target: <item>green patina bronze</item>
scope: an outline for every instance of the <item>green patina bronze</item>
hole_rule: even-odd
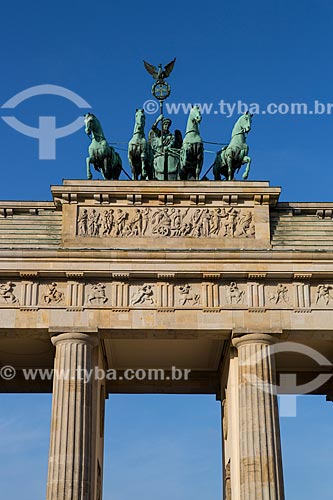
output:
[[[249,170],[250,172],[251,159],[248,155],[249,146],[246,143],[246,136],[251,129],[252,119],[253,115],[247,112],[238,119],[233,128],[232,133],[232,137],[230,143],[217,153],[214,163],[212,166],[215,180],[221,180],[221,175],[227,180],[233,180],[235,173],[239,171],[240,167],[244,164],[247,164],[246,169],[242,176],[244,180],[248,178]]]
[[[199,106],[193,106],[190,112],[187,123],[186,131],[180,153],[180,167],[179,176],[181,180],[199,180],[200,175],[203,163],[204,153],[203,141],[200,135],[199,129],[199,125],[201,121],[201,114]]]
[[[143,109],[137,109],[135,115],[135,122],[133,135],[128,145],[128,158],[132,174],[132,180],[137,180],[141,177],[142,180],[146,179],[153,180],[154,176],[152,163],[153,161],[151,148],[145,136],[145,114]]]
[[[149,141],[153,157],[153,162],[154,178],[157,180],[177,180],[179,174],[180,150],[182,143],[182,136],[180,131],[176,130],[174,134],[169,130],[172,123],[171,119],[165,118],[161,114],[153,124],[149,133]],[[161,121],[161,130],[158,126]]]
[[[175,65],[176,57],[171,62],[167,64],[163,70],[162,64],[159,64],[158,68],[143,60],[144,65],[149,74],[151,74],[156,81],[152,87],[152,93],[154,97],[160,101],[161,113],[163,115],[163,101],[170,95],[171,91],[170,85],[165,81],[170,75]]]
[[[171,120],[163,117],[163,106],[164,100],[171,94],[171,88],[166,80],[170,75],[174,67],[176,59],[174,59],[163,68],[161,63],[158,68],[144,61],[144,65],[149,74],[152,75],[155,81],[152,87],[152,94],[160,102],[160,115],[153,125],[149,134],[149,143],[152,151],[153,161],[154,178],[158,180],[177,180],[179,174],[180,148],[182,144],[182,139],[181,132],[177,130],[172,134],[170,130]],[[160,122],[162,122],[161,128],[157,128]]]
[[[87,174],[87,178],[91,180],[92,176],[90,167],[91,163],[94,166],[95,170],[100,171],[104,179],[109,180],[118,180],[122,169],[122,163],[119,154],[108,143],[105,138],[101,124],[94,114],[88,113],[84,116],[85,130],[86,134],[91,138],[91,143],[89,147],[89,156],[86,160]]]
[[[203,141],[200,134],[199,127],[202,118],[199,105],[193,106],[189,114],[184,139],[180,130],[171,131],[171,120],[163,116],[163,104],[166,98],[170,96],[171,89],[166,80],[170,75],[174,67],[176,59],[174,59],[163,68],[162,64],[156,67],[144,61],[145,68],[155,80],[152,89],[153,96],[160,102],[160,114],[153,124],[149,133],[147,142],[145,134],[145,125],[146,117],[143,109],[137,109],[135,115],[135,122],[133,134],[128,144],[128,159],[132,174],[132,180],[199,180],[203,164],[204,154]],[[243,164],[247,165],[242,177],[245,181],[248,177],[251,163],[251,159],[248,155],[249,148],[246,142],[247,133],[251,130],[252,116],[248,111],[238,119],[233,128],[230,143],[218,152],[214,162],[207,172],[212,169],[216,180],[232,180]],[[122,169],[122,164],[120,156],[106,141],[100,122],[91,112],[85,115],[85,131],[91,139],[91,144],[89,148],[89,156],[86,161],[88,179],[92,178],[90,165],[94,166],[95,170],[100,171],[104,179],[111,180],[118,180]]]

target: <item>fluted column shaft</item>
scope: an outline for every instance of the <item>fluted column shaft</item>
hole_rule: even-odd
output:
[[[249,334],[233,339],[233,345],[238,349],[239,369],[239,425],[240,447],[240,500],[284,500],[284,495],[281,449],[277,397],[274,391],[275,377],[275,363],[270,351],[275,340],[272,336],[264,334]]]
[[[94,434],[92,429],[93,411],[93,376],[88,382],[84,375],[93,369],[93,349],[99,343],[96,334],[65,333],[52,337],[52,342],[56,347],[53,396],[48,479],[47,494],[47,500],[94,500],[91,481],[92,455],[92,438]]]

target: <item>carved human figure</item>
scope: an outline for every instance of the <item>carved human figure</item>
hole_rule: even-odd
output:
[[[220,228],[221,210],[222,209],[218,208],[215,210],[211,210],[210,213],[211,217],[210,218],[211,222],[210,224],[209,235],[218,235]]]
[[[226,296],[228,304],[232,305],[233,304],[237,304],[242,303],[244,302],[245,292],[239,289],[238,284],[237,286],[236,282],[231,282],[226,288],[227,293]]]
[[[115,221],[115,236],[121,236],[123,235],[123,231],[125,226],[128,215],[128,214],[121,209],[118,209],[117,211],[117,215]]]
[[[252,223],[252,213],[249,211],[245,211],[242,215],[241,214],[236,222],[236,226],[234,236],[238,237],[241,236],[249,236],[250,234],[250,230]]]
[[[106,296],[105,288],[106,288],[104,284],[100,283],[96,283],[98,284],[92,284],[91,287],[92,292],[88,294],[87,300],[91,305],[94,301],[95,302],[100,305],[104,304],[109,300]]]
[[[99,224],[100,214],[95,210],[97,209],[93,209],[89,212],[88,217],[88,232],[89,236],[98,236],[99,232],[100,222]]]
[[[57,288],[58,286],[56,282],[52,282],[52,283],[47,285],[48,287],[48,293],[43,296],[44,302],[47,304],[53,303],[57,303],[61,302],[64,297],[64,296],[63,292],[59,291]]]
[[[132,297],[131,302],[132,305],[140,304],[144,304],[145,302],[149,302],[152,306],[154,303],[154,297],[153,299],[154,291],[152,285],[151,285],[146,284],[138,288],[137,294],[136,292]]]
[[[233,237],[234,235],[237,218],[239,213],[236,209],[232,208],[226,211],[226,236]]]
[[[192,215],[191,221],[192,227],[192,236],[196,237],[200,237],[202,234],[202,217],[203,213],[201,209],[196,209]]]
[[[104,210],[102,217],[101,228],[101,229],[102,236],[109,236],[111,233],[113,225],[114,218],[113,214],[115,210],[111,209],[109,210]]]
[[[329,303],[333,298],[330,292],[333,288],[331,285],[325,284],[321,284],[323,285],[318,285],[316,295],[316,305],[320,300],[324,301],[326,305],[329,305]]]
[[[172,228],[173,236],[181,236],[182,230],[182,220],[187,214],[188,210],[187,210],[183,213],[183,217],[182,218],[182,213],[180,209],[173,209],[172,216],[171,214],[172,219],[171,228]]]
[[[10,281],[7,282],[3,284],[0,284],[0,299],[1,299],[6,303],[13,304],[18,303],[18,299],[16,297],[13,292],[13,290],[16,285]]]
[[[141,211],[138,209],[136,209],[133,219],[131,221],[129,226],[131,231],[131,236],[141,236],[142,226],[142,218]]]
[[[200,295],[194,293],[190,284],[186,284],[179,287],[180,296],[179,303],[179,304],[184,306],[188,303],[191,303],[191,305],[195,305],[199,303],[200,297]]]
[[[148,226],[149,220],[150,211],[148,207],[145,207],[142,211],[142,236],[144,236],[146,232]]]
[[[271,294],[270,299],[270,301],[276,304],[278,304],[280,302],[288,303],[289,300],[288,295],[288,289],[285,285],[281,284],[278,284],[276,288],[276,290],[274,294]]]
[[[84,209],[78,218],[78,232],[79,236],[86,236],[88,231],[88,210],[86,209]]]
[[[220,225],[219,236],[225,237],[228,236],[228,225],[229,215],[224,208],[221,209],[217,209],[220,211],[218,213],[220,221]]]
[[[210,232],[210,225],[211,215],[209,209],[204,209],[202,215],[202,236],[207,238]]]

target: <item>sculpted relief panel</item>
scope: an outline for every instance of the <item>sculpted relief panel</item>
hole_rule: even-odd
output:
[[[198,238],[202,237],[255,238],[255,228],[252,211],[233,207],[223,208],[177,208],[173,207],[157,208],[144,207],[140,208],[117,209],[87,208],[80,207],[77,222],[77,235],[85,237],[188,237]]]
[[[177,279],[142,281],[126,279],[122,280],[117,278],[109,281],[101,281],[87,282],[82,279],[51,281],[24,280],[15,282],[7,280],[0,281],[0,308],[19,308],[23,309],[60,308],[71,310],[88,308],[167,309],[238,309],[261,310],[274,309],[301,310],[333,309],[333,284],[321,283],[305,283],[297,282],[277,283],[250,280],[234,281],[227,281],[218,279],[188,282]]]
[[[16,284],[10,281],[5,282],[7,283],[1,283],[0,286],[0,303],[3,304],[17,304],[19,303],[18,299],[15,294],[14,291]]]

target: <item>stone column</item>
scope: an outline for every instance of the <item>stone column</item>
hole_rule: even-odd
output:
[[[274,358],[270,353],[270,347],[276,340],[269,334],[247,334],[233,339],[233,345],[238,349],[239,375],[239,450],[240,472],[240,500],[284,500],[282,462],[277,397],[268,387],[275,382],[275,365]]]
[[[94,376],[88,382],[84,375],[94,369],[94,349],[98,344],[97,334],[73,333],[63,333],[52,337],[52,342],[56,347],[51,430],[47,495],[47,500],[95,500],[94,457],[94,444],[96,437],[96,430],[92,428],[96,410],[93,403]]]

